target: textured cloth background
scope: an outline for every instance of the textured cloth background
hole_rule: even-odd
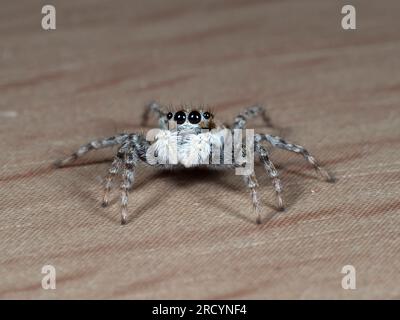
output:
[[[42,1],[2,0],[0,14],[0,298],[391,298],[400,298],[400,236],[400,82],[399,1],[351,1],[357,10],[357,30],[345,31],[340,26],[342,1],[275,1],[253,0],[207,1],[52,1],[57,10],[57,30],[44,32],[40,26]],[[212,106],[221,121],[229,121],[245,107],[255,103],[265,104],[273,121],[287,139],[305,146],[339,179],[335,185],[322,182],[302,158],[282,151],[273,151],[272,158],[280,170],[288,210],[283,213],[276,213],[273,188],[261,165],[257,164],[264,224],[256,226],[249,193],[240,177],[231,172],[185,171],[179,174],[165,173],[141,166],[129,200],[129,224],[119,225],[119,190],[114,191],[112,205],[105,209],[100,207],[104,179],[115,149],[90,154],[73,166],[56,170],[50,167],[51,162],[68,154],[87,141],[125,131],[148,130],[139,126],[144,103],[153,99],[168,104],[192,103]],[[41,267],[48,264],[55,266],[57,273],[57,289],[49,292],[41,288]],[[342,290],[343,265],[356,267],[357,290]],[[258,132],[268,132],[260,120],[252,123]]]

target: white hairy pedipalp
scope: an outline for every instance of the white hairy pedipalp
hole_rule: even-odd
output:
[[[198,133],[176,131],[162,130],[155,136],[155,140],[151,145],[148,150],[147,156],[149,163],[156,164],[181,164],[186,167],[191,167],[203,164],[209,164],[210,160],[210,155],[213,150],[221,150],[226,132],[223,128],[222,130],[214,130]]]

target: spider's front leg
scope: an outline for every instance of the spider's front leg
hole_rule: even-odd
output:
[[[112,187],[112,183],[114,178],[120,171],[124,164],[125,155],[131,143],[132,142],[128,141],[122,145],[118,151],[116,156],[115,156],[110,168],[109,171],[108,175],[106,179],[104,194],[102,203],[102,207],[104,207],[108,206],[109,202],[109,195]]]
[[[159,127],[162,129],[168,129],[168,124],[167,126],[168,120],[166,114],[162,109],[164,108],[157,103],[158,102],[153,101],[146,105],[146,108],[142,116],[142,120],[141,125],[143,126],[147,125],[150,113],[155,113],[158,117],[159,123]]]
[[[87,153],[92,150],[96,150],[100,149],[114,146],[121,143],[130,136],[127,134],[118,134],[120,135],[110,137],[105,139],[95,140],[88,143],[80,147],[77,151],[73,153],[67,158],[58,160],[54,162],[54,166],[59,167],[64,166],[73,162]]]
[[[283,138],[276,136],[268,135],[264,135],[256,134],[256,141],[260,142],[263,141],[267,141],[273,146],[285,150],[300,154],[304,157],[307,162],[311,164],[318,173],[328,182],[335,182],[335,178],[326,171],[312,155],[302,146],[287,142]]]
[[[137,156],[135,148],[130,148],[125,155],[124,160],[124,166],[125,166],[123,174],[123,180],[121,184],[121,224],[127,224],[127,212],[128,196],[128,192],[131,188],[133,184],[135,175],[135,170],[138,160],[138,156]]]
[[[254,212],[256,215],[256,223],[259,224],[261,223],[261,212],[258,200],[256,189],[257,186],[258,188],[258,183],[254,172],[250,175],[245,175],[244,178],[246,184],[249,189],[250,189],[252,201]]]
[[[118,151],[116,156],[109,170],[109,174],[106,180],[104,196],[102,204],[103,207],[107,206],[109,202],[109,195],[112,185],[113,178],[122,170],[122,181],[120,186],[121,192],[121,224],[126,224],[127,220],[128,191],[129,192],[133,185],[135,176],[135,170],[139,159],[145,161],[145,155],[148,145],[142,136],[133,134],[132,133]]]

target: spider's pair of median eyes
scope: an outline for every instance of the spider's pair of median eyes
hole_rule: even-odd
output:
[[[175,115],[173,115],[170,111],[167,115],[167,119],[169,120],[173,117],[177,124],[183,124],[186,120],[186,114],[184,111],[180,111],[175,113]],[[200,122],[201,120],[201,114],[197,111],[193,111],[189,113],[188,118],[189,122],[192,124],[196,124]],[[210,118],[211,114],[209,112],[205,112],[204,111],[203,116],[206,120]]]

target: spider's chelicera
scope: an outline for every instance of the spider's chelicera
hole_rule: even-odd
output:
[[[54,162],[59,167],[69,164],[90,151],[118,145],[119,149],[111,165],[105,184],[105,191],[102,205],[106,207],[109,203],[109,194],[111,190],[113,178],[118,174],[122,174],[121,192],[121,223],[126,224],[127,217],[128,192],[133,185],[136,169],[139,161],[162,168],[191,167],[206,166],[210,168],[236,168],[236,173],[242,175],[247,186],[250,190],[257,223],[261,223],[261,213],[256,191],[258,184],[254,171],[253,161],[255,153],[258,156],[271,180],[276,194],[278,210],[284,210],[284,205],[281,194],[282,187],[276,168],[269,158],[269,154],[264,143],[268,143],[272,146],[302,155],[327,182],[334,182],[333,178],[304,147],[288,142],[278,136],[266,134],[254,134],[254,130],[246,130],[246,137],[245,142],[241,133],[246,127],[247,120],[254,117],[261,116],[268,126],[272,126],[264,108],[259,106],[252,106],[236,117],[232,126],[217,125],[214,121],[214,115],[207,110],[184,108],[174,112],[165,112],[159,104],[152,102],[147,107],[143,116],[143,124],[147,123],[150,112],[154,112],[159,118],[159,128],[148,132],[146,136],[138,133],[125,133],[104,139],[96,140],[82,146],[68,158]]]

